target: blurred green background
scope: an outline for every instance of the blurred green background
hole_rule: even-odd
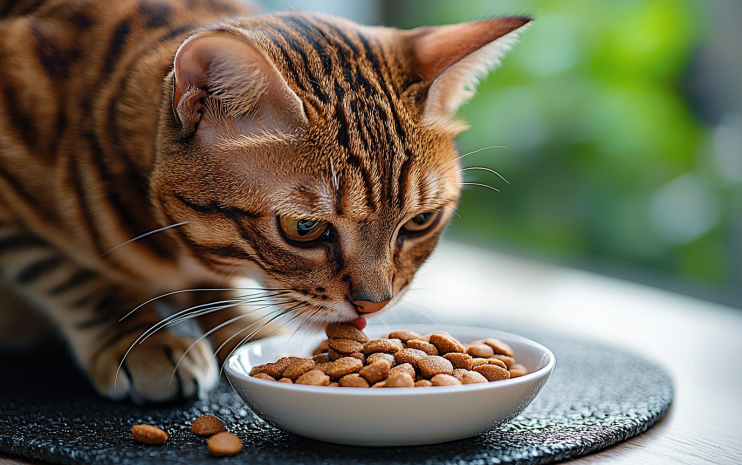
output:
[[[527,14],[537,18],[498,70],[482,81],[477,94],[459,113],[472,127],[459,138],[462,154],[489,147],[465,157],[465,165],[487,167],[498,171],[510,184],[485,171],[466,171],[466,181],[490,184],[501,192],[479,187],[467,188],[449,232],[455,239],[479,241],[655,284],[741,306],[742,272],[742,132],[742,2],[735,0],[513,0],[336,1],[268,1],[270,7],[291,6],[349,16],[359,22],[408,28],[465,21],[500,15]]]

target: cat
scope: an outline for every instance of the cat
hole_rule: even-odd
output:
[[[266,324],[284,319],[316,325],[362,318],[389,311],[405,293],[415,273],[434,248],[458,203],[463,179],[454,137],[466,127],[454,114],[471,95],[477,80],[496,65],[531,18],[510,17],[410,30],[361,26],[341,18],[291,11],[265,15],[248,5],[222,0],[23,0],[0,3],[0,262],[3,321],[34,321],[25,312],[39,310],[66,339],[77,362],[99,394],[113,399],[130,398],[138,402],[161,402],[205,394],[218,383],[218,363],[241,341],[266,334]],[[163,326],[193,316],[210,338],[195,340]],[[165,295],[187,310],[163,322],[153,299]],[[233,289],[229,283],[238,277],[251,277],[263,287],[256,290]],[[238,303],[270,308],[260,319]],[[5,334],[22,330],[5,324]]]

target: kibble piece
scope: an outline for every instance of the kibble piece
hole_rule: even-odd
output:
[[[452,377],[453,375],[456,379],[461,380],[461,377],[466,373],[471,372],[468,370],[459,368],[455,368],[452,373]]]
[[[397,331],[391,332],[388,336],[388,338],[395,338],[399,340],[404,343],[412,339],[420,339],[421,335],[413,331],[409,330],[403,330],[401,331]]]
[[[469,384],[484,383],[488,382],[487,378],[486,378],[481,374],[475,371],[468,371],[456,378],[463,384]]]
[[[283,378],[279,380],[278,381],[278,382],[283,383],[293,384],[293,381],[291,379],[287,378]]]
[[[208,449],[212,456],[217,457],[226,457],[235,455],[242,450],[242,444],[239,438],[235,434],[228,432],[221,432],[211,437],[207,442]]]
[[[315,365],[314,369],[321,371],[325,374],[327,374],[327,371],[332,364],[334,362],[325,362],[327,363],[323,363],[317,364]]]
[[[220,432],[226,431],[226,427],[222,420],[213,415],[203,415],[192,421],[191,430],[194,434],[201,436],[211,436]]]
[[[283,373],[283,377],[288,378],[295,380],[305,373],[315,368],[315,362],[311,360],[307,359],[300,359],[295,361],[294,361],[285,369]]]
[[[332,379],[337,379],[349,374],[358,372],[363,367],[363,363],[359,360],[351,357],[344,357],[333,362],[331,366],[326,369],[327,373]]]
[[[369,382],[358,374],[354,373],[342,377],[339,381],[339,385],[344,387],[348,387],[369,388]]]
[[[262,371],[265,365],[259,365],[254,367],[253,367],[249,373],[249,376],[254,376],[258,374],[264,372]]]
[[[438,350],[440,354],[444,354],[453,352],[460,353],[464,353],[465,351],[463,345],[458,341],[452,337],[447,335],[435,333],[430,336],[430,343],[434,345]]]
[[[437,348],[432,344],[426,341],[419,339],[414,339],[412,340],[408,340],[405,345],[408,348],[420,350],[424,352],[429,355],[438,355],[439,353]]]
[[[385,381],[380,381],[382,382],[375,383],[375,384],[370,387],[372,388],[381,388],[385,387]]]
[[[325,363],[331,362],[332,361],[328,353],[324,352],[313,356],[312,359],[316,364]]]
[[[345,357],[345,355],[331,348],[328,350],[328,354],[331,360],[334,361],[339,359]]]
[[[525,366],[519,363],[514,363],[509,369],[511,379],[512,378],[519,377],[528,374],[528,372]]]
[[[365,344],[363,348],[363,352],[367,355],[380,352],[393,354],[404,348],[401,341],[397,339],[376,339],[370,341]]]
[[[506,355],[512,357],[515,355],[511,347],[507,344],[503,342],[498,339],[492,338],[485,338],[482,342],[490,347],[494,350],[495,354],[499,354]]]
[[[488,364],[486,365],[482,365],[474,368],[474,371],[479,373],[485,377],[489,381],[495,381],[507,379],[511,376],[506,369],[494,364]]]
[[[363,350],[363,344],[355,340],[351,339],[334,339],[330,338],[329,343],[330,347],[340,353],[345,354],[350,354],[354,352],[359,352]]]
[[[362,331],[352,324],[348,323],[337,323],[327,326],[326,331],[328,338],[343,339],[351,339],[363,343],[369,342],[368,336]]]
[[[409,387],[414,387],[415,385],[414,377],[405,372],[397,372],[395,373],[390,373],[386,380],[384,382],[384,387],[388,388]]]
[[[337,382],[330,382],[328,385],[328,387],[340,387],[340,384]]]
[[[468,354],[474,357],[489,358],[494,355],[494,349],[488,345],[484,344],[470,344],[467,350]]]
[[[507,365],[503,361],[496,358],[482,359],[484,358],[473,358],[472,361],[472,368],[483,365],[492,364],[499,366],[502,368],[507,369]]]
[[[366,358],[364,354],[360,352],[354,352],[347,355],[348,357],[352,357],[357,359],[361,361],[363,363],[365,363]]]
[[[427,356],[418,361],[418,367],[422,375],[429,379],[438,374],[446,374],[450,375],[453,371],[453,366],[451,362],[440,356]]]
[[[499,354],[495,354],[490,360],[495,359],[500,360],[505,363],[505,364],[508,368],[512,367],[516,363],[515,359],[511,356]]]
[[[434,376],[431,380],[432,386],[445,386],[460,385],[462,384],[459,380],[454,377],[450,375],[443,374],[439,374]]]
[[[295,382],[295,384],[313,385],[320,386],[327,386],[330,382],[330,377],[319,370],[310,370],[300,376]]]
[[[405,364],[398,365],[391,369],[389,375],[390,376],[395,373],[405,373],[411,376],[414,381],[416,375],[415,370],[410,363],[403,363]]]
[[[366,379],[371,385],[381,381],[385,380],[390,372],[391,366],[387,360],[379,360],[364,367],[359,371],[359,375]]]
[[[274,378],[280,378],[282,375],[284,370],[293,362],[288,358],[284,357],[275,362],[267,364],[263,366],[262,372],[269,375]]]
[[[446,353],[443,357],[449,361],[450,361],[454,368],[459,368],[468,370],[472,370],[472,358],[470,355],[462,353]]]
[[[252,376],[259,379],[262,379],[268,381],[275,381],[275,378],[274,378],[269,375],[265,373],[258,373]]]
[[[423,351],[416,349],[406,348],[401,350],[394,354],[396,362],[400,364],[408,363],[414,367],[416,367],[419,360],[428,355]]]
[[[369,355],[366,359],[367,364],[372,364],[380,360],[386,360],[390,365],[392,367],[396,365],[396,360],[393,354],[380,353],[376,353]]]
[[[326,339],[320,343],[318,347],[314,350],[313,355],[317,355],[322,353],[327,352],[330,347],[329,345],[329,341]]]
[[[433,385],[429,380],[424,379],[415,382],[415,387],[429,387]]]
[[[135,440],[138,442],[150,445],[159,445],[163,444],[167,441],[168,437],[167,433],[163,430],[155,426],[142,424],[132,426],[132,434]]]

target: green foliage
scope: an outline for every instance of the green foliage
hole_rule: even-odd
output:
[[[728,192],[708,167],[710,130],[699,123],[682,94],[679,86],[692,54],[704,36],[707,21],[701,1],[642,0],[478,1],[436,1],[406,2],[394,10],[400,27],[447,23],[505,14],[529,13],[537,18],[505,60],[502,67],[481,84],[477,95],[459,114],[472,128],[459,139],[462,154],[493,145],[508,147],[486,149],[465,157],[466,166],[485,166],[501,172],[509,184],[484,171],[467,171],[466,181],[490,184],[502,190],[498,193],[479,187],[467,187],[452,227],[453,234],[473,234],[496,241],[545,250],[561,256],[591,256],[669,271],[686,277],[729,284],[729,267],[724,236]]]

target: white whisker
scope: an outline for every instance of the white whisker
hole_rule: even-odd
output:
[[[430,177],[435,174],[441,173],[445,167],[466,157],[488,149],[495,148],[508,148],[504,146],[488,146],[467,153],[460,156],[454,159],[435,169],[434,172],[430,172],[426,173],[421,182],[428,184],[433,184],[437,182],[447,175],[442,174],[437,178],[431,181]],[[494,173],[502,178],[499,173]],[[507,183],[508,181],[503,178]]]
[[[286,346],[290,342],[294,335],[306,325],[309,323],[309,319],[305,318],[294,331],[291,336],[287,339]],[[305,312],[313,310],[311,307],[303,310],[295,315],[297,316],[293,318],[286,324],[289,323],[298,317],[303,316]],[[320,308],[314,310],[313,316],[322,309]]]
[[[461,218],[459,214],[454,210],[447,206],[443,205],[443,208],[445,208],[450,211],[455,215],[460,218]]]
[[[500,190],[494,187],[485,184],[479,183],[468,182],[465,182],[461,183],[452,183],[455,184],[465,185],[472,186],[478,186],[487,188],[495,191],[500,192]]]
[[[275,294],[257,297],[237,296],[233,299],[207,303],[187,308],[165,318],[151,327],[141,335],[139,339],[145,338],[139,342],[141,344],[148,337],[164,327],[168,327],[186,320],[228,308],[241,305],[251,304],[266,298],[271,298],[281,294],[280,292]],[[195,311],[202,308],[208,309],[206,310]]]
[[[269,324],[278,318],[285,315],[293,309],[302,305],[307,305],[303,302],[298,305],[285,310],[281,310],[279,314],[273,317],[258,328],[257,328],[241,339],[240,342],[235,345],[228,355],[224,359],[225,363],[239,347]],[[248,327],[237,333],[224,342],[215,352],[216,355],[229,341]],[[282,328],[278,327],[266,336],[267,337],[272,335]],[[289,323],[299,316],[296,315],[286,323]],[[224,367],[224,362],[220,369],[220,377]]]
[[[231,308],[255,303],[258,301],[244,301],[240,300],[233,303],[211,307],[205,307],[204,309],[197,311],[192,310],[176,319],[166,322],[163,320],[145,332],[140,338],[144,338],[138,343],[141,344],[161,329],[167,328],[188,320]],[[249,313],[253,313],[252,309]]]
[[[196,345],[201,341],[220,329],[250,315],[250,313],[245,313],[224,322],[218,325],[202,335],[198,338],[191,344],[189,346],[180,357],[178,361],[175,365],[170,376],[169,383],[171,382],[181,363],[187,355],[192,349]],[[255,310],[261,310],[270,306],[270,304]],[[216,356],[216,352],[214,355]]]
[[[245,298],[239,298],[247,296],[239,296],[229,301],[214,302],[191,307],[176,313],[158,322],[138,337],[128,348],[118,366],[114,380],[114,386],[116,386],[118,375],[128,355],[134,347],[150,337],[156,332],[165,327],[169,327],[188,319],[219,311],[237,306],[254,303],[254,299],[272,298],[285,292],[280,290],[277,294],[265,296]],[[194,308],[201,308],[225,302],[234,302],[233,304],[215,307],[210,307],[205,310],[194,312]],[[244,314],[249,315],[257,311],[257,309]]]
[[[178,223],[160,228],[153,230],[126,241],[99,255],[92,259],[91,262],[95,261],[97,259],[109,254],[114,251],[121,247],[138,240],[156,233],[188,224],[189,224],[189,221],[183,221],[185,222]]]
[[[443,168],[448,165],[463,158],[482,151],[485,150],[493,148],[508,148],[505,146],[487,146],[467,153],[462,155],[461,155],[455,159],[450,161],[442,166],[439,168]]]
[[[128,313],[118,320],[120,322],[141,308],[148,304],[163,298],[182,293],[191,292],[202,292],[225,291],[243,291],[247,290],[264,291],[291,291],[291,289],[284,289],[276,288],[278,289],[255,288],[201,288],[197,289],[187,289],[169,292],[150,299],[136,307]]]
[[[508,180],[505,178],[498,172],[490,168],[477,166],[478,167],[467,167],[460,170],[458,171],[470,171],[479,170],[486,171],[492,173],[496,175],[508,184],[510,184]]]

